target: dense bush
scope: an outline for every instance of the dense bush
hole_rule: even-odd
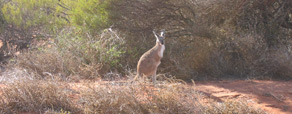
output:
[[[120,61],[120,57],[123,51],[117,49],[122,49],[123,42],[122,38],[118,39],[116,34],[112,31],[102,31],[109,23],[106,9],[108,6],[108,2],[97,0],[81,1],[61,0],[63,1],[53,0],[38,0],[34,1],[26,0],[9,0],[11,1],[0,2],[4,4],[1,10],[3,13],[3,18],[5,22],[7,22],[4,32],[0,34],[2,42],[5,42],[3,48],[1,48],[1,54],[6,55],[13,56],[19,49],[28,48],[32,49],[36,48],[39,50],[32,50],[20,56],[18,62],[20,66],[35,71],[39,75],[44,75],[44,73],[60,74],[66,77],[73,74],[82,74],[82,77],[96,77],[101,68],[108,72],[111,69],[117,69],[121,67]],[[52,48],[42,47],[43,40],[53,47]],[[1,57],[1,62],[3,59],[5,57]]]
[[[34,1],[28,0],[13,0],[3,5],[2,9],[5,19],[9,24],[13,24],[21,28],[28,28],[33,26],[50,25],[54,22],[55,25],[59,24],[61,23],[56,23],[58,18],[55,16],[54,12],[55,6],[57,3],[57,1],[55,0],[38,0]]]
[[[154,44],[154,40],[151,31],[154,29],[167,29],[166,40],[166,55],[158,72],[169,72],[181,78],[188,79],[194,78],[197,79],[216,79],[224,77],[233,78],[245,78],[249,77],[254,78],[272,77],[275,78],[280,77],[291,78],[290,73],[281,71],[269,70],[271,71],[263,71],[263,69],[275,69],[280,64],[287,69],[291,69],[290,65],[283,65],[290,63],[280,62],[273,56],[275,51],[279,51],[278,56],[284,56],[289,60],[291,57],[291,19],[291,2],[287,0],[259,0],[255,1],[235,0],[229,0],[217,1],[209,0],[205,1],[185,0],[180,1],[172,0],[151,0],[147,1],[129,0],[120,0],[112,3],[110,20],[111,18],[115,24],[115,27],[133,36],[127,39],[127,45],[131,45],[132,49],[128,50],[138,50],[139,55]],[[146,44],[144,40],[149,40]],[[144,43],[142,47],[140,43]],[[282,72],[280,74],[275,72]]]
[[[193,79],[216,79],[224,77],[231,78],[291,78],[291,63],[286,61],[291,60],[291,25],[292,21],[291,12],[291,1],[287,0],[259,0],[253,1],[239,0],[223,0],[219,1],[211,0],[149,0],[145,1],[135,0],[111,0],[107,1],[97,0],[78,1],[64,0],[60,1],[54,0],[33,1],[25,0],[12,0],[4,3],[2,10],[6,21],[14,26],[26,28],[25,30],[31,31],[36,29],[27,29],[31,27],[42,26],[39,28],[53,28],[54,32],[43,36],[54,38],[57,44],[55,54],[63,56],[69,53],[82,64],[88,65],[93,64],[102,64],[103,68],[105,72],[116,69],[123,73],[122,66],[126,66],[135,70],[138,59],[141,55],[155,44],[155,39],[151,32],[153,30],[166,29],[166,48],[165,55],[159,68],[157,73],[167,73],[186,80]],[[124,35],[122,40],[104,35],[104,28],[108,27],[112,24],[112,28],[120,32]],[[35,32],[25,32],[29,38]],[[45,51],[40,54],[47,55]],[[91,70],[97,69],[92,67]],[[46,33],[46,31],[38,33]]]
[[[0,32],[1,32],[4,26],[4,16],[2,10],[0,12]],[[0,9],[2,9],[3,5],[4,2],[1,0],[0,3]]]
[[[109,6],[109,1],[111,0],[87,0],[85,1],[73,1],[72,5],[69,4],[69,7],[71,7],[72,11],[71,10],[72,16],[68,18],[70,18],[70,23],[71,21],[73,25],[76,25],[81,28],[86,29],[93,33],[99,32],[101,30],[107,27],[108,27],[109,23],[108,16],[109,15],[107,9]],[[71,0],[68,1],[70,1],[72,2]]]

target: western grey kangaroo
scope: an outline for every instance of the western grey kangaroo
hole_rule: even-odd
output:
[[[134,79],[135,81],[138,77],[145,76],[152,76],[152,80],[155,85],[156,83],[156,75],[157,69],[161,62],[165,48],[165,30],[161,30],[161,33],[157,35],[155,31],[153,31],[154,35],[156,38],[156,45],[152,48],[143,54],[140,58],[138,62],[137,69],[137,74]]]

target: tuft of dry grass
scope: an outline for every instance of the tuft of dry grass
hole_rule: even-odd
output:
[[[20,67],[27,69],[31,72],[33,72],[38,76],[40,76],[37,78],[46,78],[47,76],[56,75],[59,73],[61,74],[59,75],[68,75],[69,73],[77,70],[80,63],[81,62],[76,59],[75,59],[71,56],[66,54],[62,55],[59,53],[54,49],[49,49],[44,52],[42,51],[30,51],[26,53],[23,54],[17,58],[17,65]],[[67,59],[63,59],[66,55]]]
[[[1,72],[0,73],[0,84],[11,83],[12,83],[22,80],[32,80],[36,79],[33,77],[35,77],[33,73],[31,73],[24,69],[14,68],[7,67],[7,69]]]
[[[63,110],[67,111],[74,112],[78,111],[78,108],[75,107],[72,101],[67,95],[70,93],[64,89],[61,85],[54,82],[40,81],[21,81],[23,82],[18,82],[12,83],[5,85],[5,87],[1,89],[0,106],[0,111],[3,113],[11,113],[30,112],[34,112],[41,113],[49,109],[53,109],[59,111]]]
[[[84,78],[89,79],[97,76],[98,75],[98,71],[102,65],[98,64],[86,64],[78,57],[68,52],[63,53],[59,52],[56,48],[49,48],[51,49],[47,49],[44,51],[30,51],[26,53],[23,54],[17,58],[17,63],[13,65],[18,67],[26,69],[30,72],[35,74],[35,78],[40,79],[58,79],[63,80],[70,79],[70,76],[74,75],[78,75],[78,78]]]
[[[89,89],[81,91],[81,101],[84,105],[85,113],[126,113],[130,114],[137,113],[139,114],[144,113],[200,113],[200,108],[199,101],[197,101],[198,94],[192,94],[193,90],[189,88],[186,88],[181,85],[171,84],[159,85],[159,87],[154,87],[148,84],[142,83],[138,83],[126,85],[117,85],[113,83],[109,85],[101,85],[89,86]],[[188,91],[183,89],[188,89],[192,91]]]

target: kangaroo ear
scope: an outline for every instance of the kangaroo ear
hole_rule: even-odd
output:
[[[158,39],[159,38],[156,33],[157,32],[153,31],[154,36]]]
[[[165,29],[162,29],[161,32],[160,36],[163,37],[165,37]]]

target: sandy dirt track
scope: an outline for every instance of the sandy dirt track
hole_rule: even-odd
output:
[[[256,105],[269,113],[274,114],[292,114],[292,81],[271,81],[249,80],[243,80],[237,81],[231,80],[233,81],[220,81],[196,82],[196,88],[199,92],[200,91],[209,97],[219,102],[222,101],[229,99],[233,99],[235,100],[240,99],[244,99],[249,100],[255,103],[254,105]]]

